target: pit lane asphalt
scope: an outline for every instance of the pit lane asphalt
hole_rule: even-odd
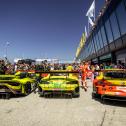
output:
[[[80,91],[80,97],[78,98],[48,98],[39,97],[38,94],[31,93],[31,94],[25,97],[12,98],[9,100],[4,99],[0,99],[0,126],[126,126],[126,103],[124,102],[118,102],[106,101],[103,105],[100,101],[92,99],[91,95],[92,89],[92,85],[90,80],[88,80],[88,85],[89,87],[87,92],[85,92],[82,88]]]

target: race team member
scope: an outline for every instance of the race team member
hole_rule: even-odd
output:
[[[74,69],[72,65],[70,64],[69,63],[66,69],[66,70],[71,71],[75,70]]]
[[[87,91],[87,82],[86,82],[88,70],[89,70],[89,66],[88,63],[83,61],[82,74],[82,84],[85,91]]]

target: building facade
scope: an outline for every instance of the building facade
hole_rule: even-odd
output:
[[[80,60],[91,61],[95,63],[99,63],[108,62],[116,63],[119,61],[123,63],[126,63],[126,0],[110,0],[103,8],[100,13],[95,22],[95,25],[89,35],[84,45],[79,54],[76,58],[76,60]]]

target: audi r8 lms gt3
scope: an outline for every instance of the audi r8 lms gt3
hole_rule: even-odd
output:
[[[78,97],[80,96],[79,87],[79,83],[78,79],[77,72],[63,71],[50,71],[49,73],[48,71],[48,76],[41,79],[40,83],[38,85],[38,92],[40,95],[41,96],[48,96],[46,95],[54,96],[54,94],[58,94],[62,96],[67,95],[71,96],[72,97]]]
[[[93,84],[93,91],[92,96],[95,97],[99,97],[103,99],[121,100],[126,100],[126,70],[122,69],[111,69],[107,70],[108,69],[100,71],[99,72],[98,76],[94,79]]]
[[[22,72],[24,73],[19,72],[14,75],[0,75],[0,96],[2,93],[2,97],[4,93],[7,99],[8,98],[9,98],[11,94],[21,94],[28,95],[31,91],[35,89],[36,81],[33,75],[26,73]]]

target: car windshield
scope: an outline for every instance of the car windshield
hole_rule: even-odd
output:
[[[118,78],[125,78],[126,80],[126,73],[122,72],[105,72],[104,75],[105,77]]]

